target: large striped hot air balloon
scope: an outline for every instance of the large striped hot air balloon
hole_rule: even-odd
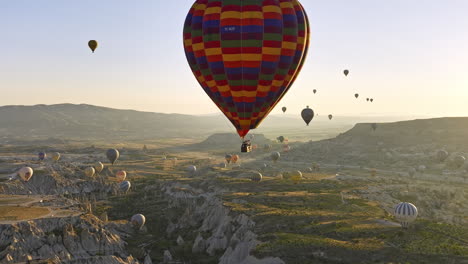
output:
[[[414,222],[417,217],[418,213],[416,206],[411,203],[403,202],[402,202],[395,206],[394,214],[395,218],[400,222],[403,228],[407,228],[408,227],[410,223]]]
[[[189,64],[196,78],[204,90],[235,127],[241,139],[252,129],[258,127],[262,120],[268,115],[289,89],[298,75],[306,57],[309,41],[309,23],[304,9],[298,0],[196,0],[186,18],[183,37],[186,56]]]

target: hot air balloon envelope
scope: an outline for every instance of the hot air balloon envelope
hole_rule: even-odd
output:
[[[192,71],[202,88],[235,127],[240,137],[244,137],[250,129],[256,128],[288,91],[298,75],[306,57],[309,41],[309,23],[304,9],[298,0],[266,1],[216,1],[196,0],[185,19],[183,35],[185,54]]]

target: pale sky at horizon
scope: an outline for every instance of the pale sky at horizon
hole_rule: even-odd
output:
[[[130,1],[126,0],[74,1],[52,0],[0,0],[0,51],[0,105],[34,104],[83,103],[117,108],[168,113],[201,114],[218,113],[217,108],[199,86],[191,72],[185,58],[182,42],[182,25],[193,0],[146,0]],[[312,34],[308,57],[304,68],[293,86],[273,112],[279,114],[282,106],[288,106],[288,113],[298,112],[307,105],[322,114],[347,115],[390,115],[468,116],[467,100],[468,96],[468,0],[386,0],[301,0],[309,16]],[[93,55],[87,46],[89,39],[97,39],[100,46]],[[341,71],[349,67],[350,75],[346,79]],[[365,102],[366,97],[376,98],[373,104]],[[360,100],[354,99],[354,92],[360,93]],[[313,88],[319,90],[315,96],[312,92]]]

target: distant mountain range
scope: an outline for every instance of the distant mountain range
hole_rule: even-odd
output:
[[[6,139],[25,140],[55,139],[62,140],[67,139],[90,140],[142,140],[160,138],[175,138],[179,137],[190,138],[201,138],[215,133],[226,132],[234,132],[234,129],[228,120],[222,115],[210,115],[198,116],[178,114],[167,114],[115,109],[84,104],[77,105],[73,104],[57,104],[55,105],[14,106],[6,106],[0,107],[0,143]],[[335,117],[331,123],[324,115],[315,118],[313,124],[306,129],[315,130],[324,130],[331,129],[338,132],[347,130],[358,122],[394,121],[401,117]],[[255,133],[267,133],[273,130],[272,134],[277,134],[277,130],[285,129],[293,131],[306,128],[302,120],[291,115],[272,115],[263,122],[261,128]]]

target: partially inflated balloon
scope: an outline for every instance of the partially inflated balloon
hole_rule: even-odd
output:
[[[84,171],[84,172],[87,177],[91,177],[94,176],[95,172],[95,169],[92,167],[87,167]]]
[[[307,127],[312,120],[314,116],[314,114],[313,110],[309,108],[309,106],[306,107],[306,108],[302,110],[301,115],[301,116],[307,125]]]
[[[283,0],[279,1],[265,0],[234,1],[228,0],[196,0],[188,14],[184,26],[184,46],[187,60],[197,80],[207,94],[235,127],[240,137],[244,137],[250,129],[257,128],[261,122],[270,112],[288,91],[298,75],[306,57],[309,41],[309,23],[305,12],[298,0]]]
[[[90,40],[88,43],[89,48],[91,49],[93,53],[94,53],[94,52],[98,46],[98,42],[95,40]]]
[[[117,172],[116,175],[117,180],[120,182],[125,180],[127,175],[126,171],[121,170]]]
[[[103,172],[101,171],[105,168],[104,167],[103,163],[99,162],[96,162],[94,166],[96,172],[98,173]]]
[[[348,76],[349,72],[349,70],[345,69],[343,72],[345,76]],[[359,74],[358,73],[358,75],[359,75]]]
[[[329,114],[328,117],[330,121],[333,117],[333,115]]]
[[[58,161],[60,159],[61,155],[60,153],[56,152],[52,154],[52,160],[54,161]]]
[[[27,182],[30,180],[33,175],[33,169],[29,167],[22,167],[17,173],[19,177],[20,177],[22,181]]]
[[[286,107],[282,107],[282,112],[285,113],[287,109]]]
[[[106,155],[109,161],[113,164],[114,164],[117,159],[118,159],[120,155],[118,150],[116,149],[108,149],[106,153]]]

